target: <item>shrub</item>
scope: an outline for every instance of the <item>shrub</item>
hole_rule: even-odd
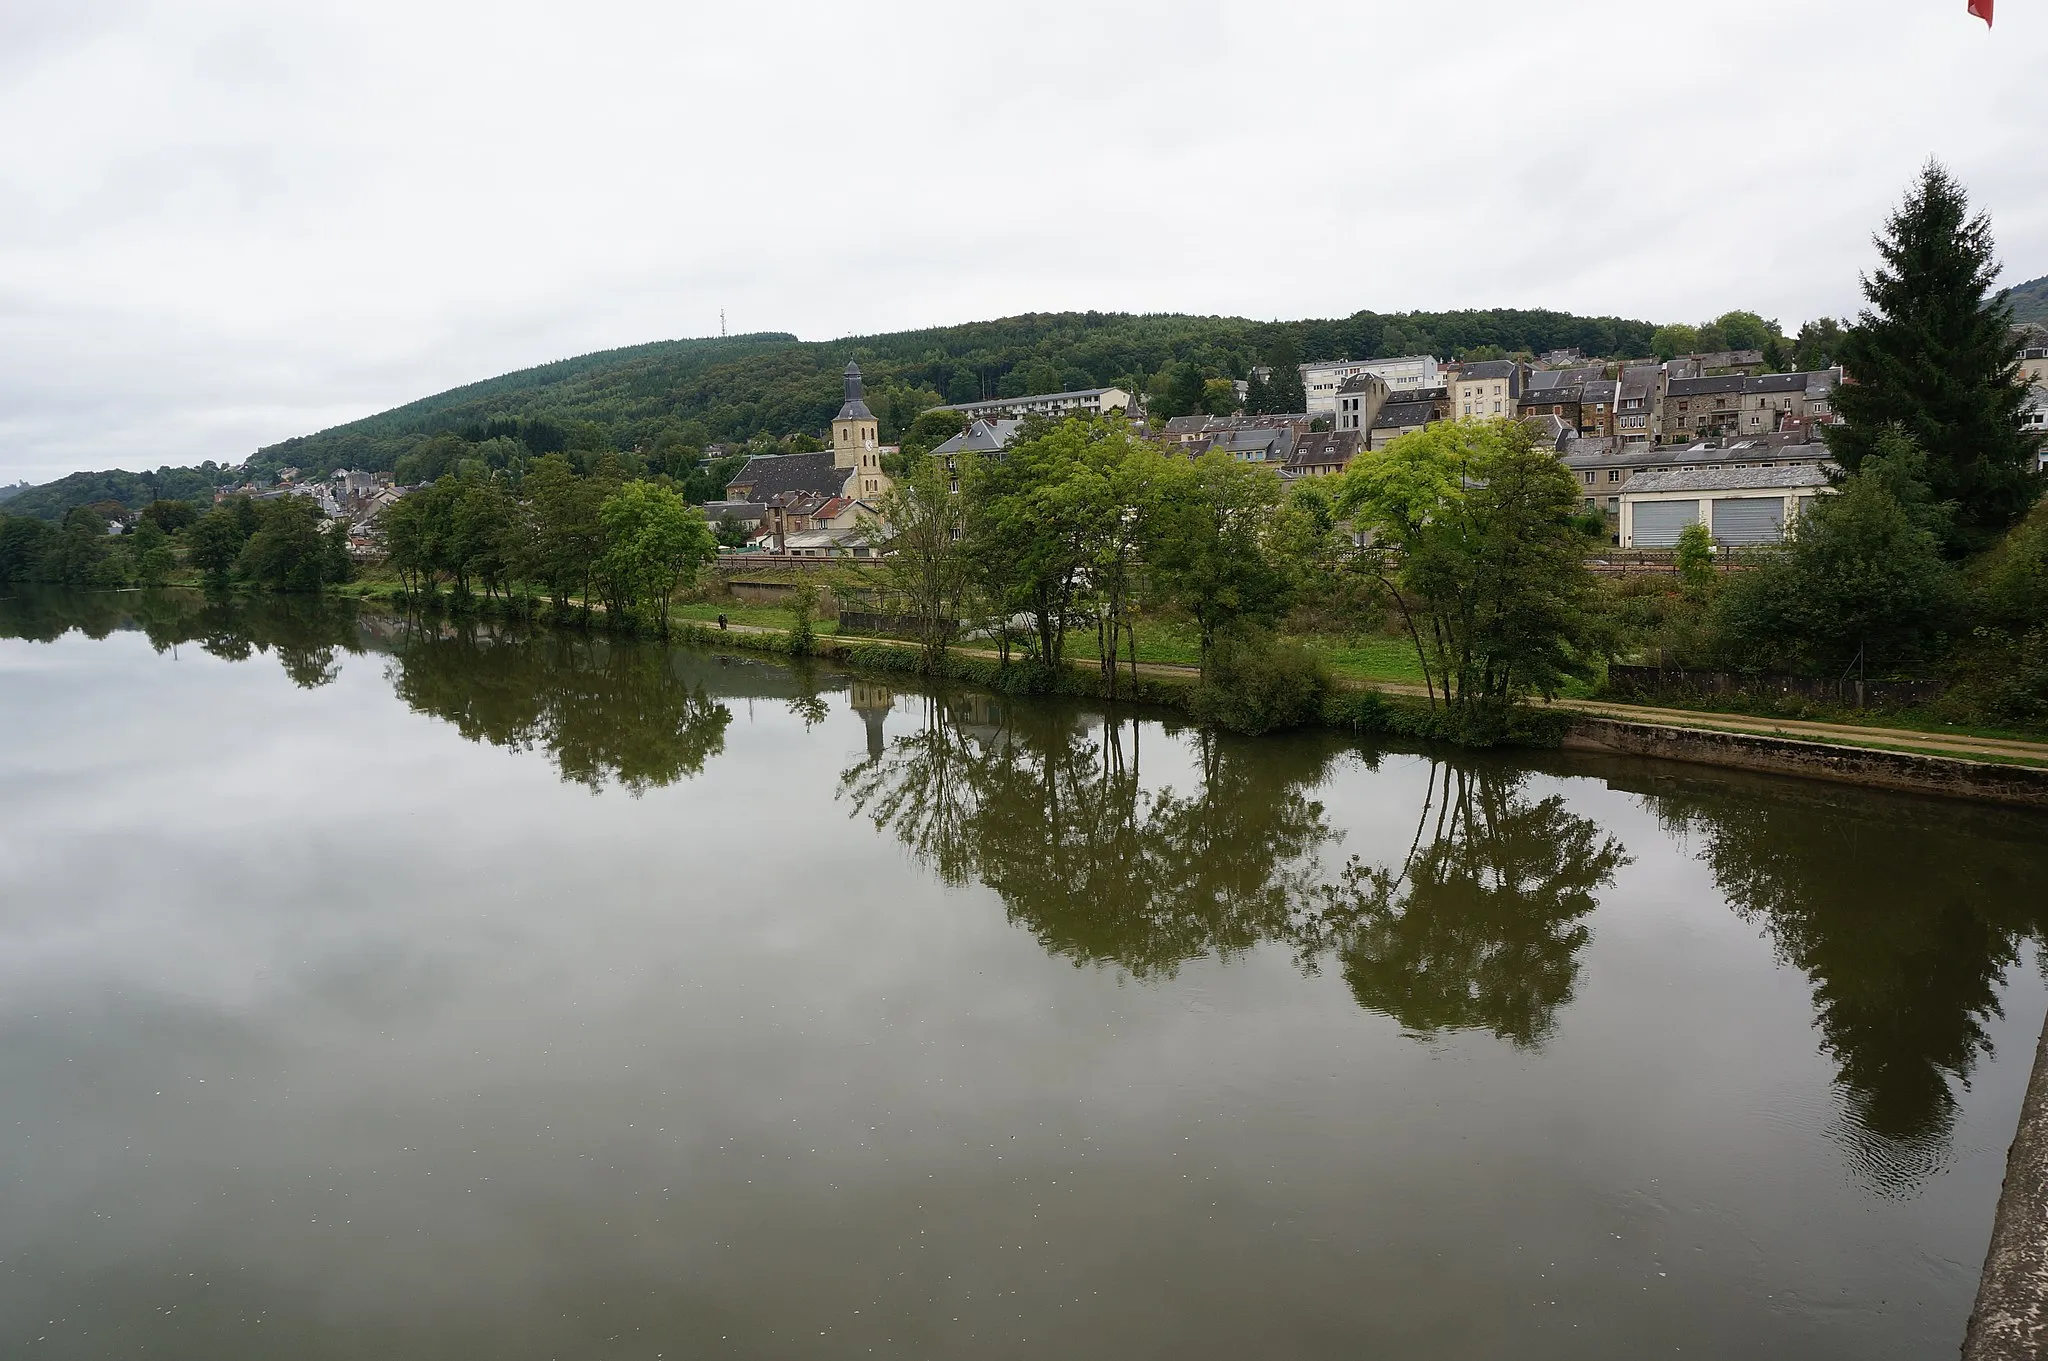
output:
[[[1189,697],[1188,711],[1198,722],[1252,735],[1316,720],[1331,686],[1328,673],[1320,658],[1304,647],[1249,630],[1237,630],[1218,636],[1203,677]]]

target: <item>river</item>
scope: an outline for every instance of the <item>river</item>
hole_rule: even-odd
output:
[[[1933,1357],[1960,1343],[2043,1010],[2039,944],[2048,902],[2048,821],[2027,813],[1644,761],[1368,746],[1326,734],[1220,739],[1155,713],[890,686],[826,670],[584,637],[427,625],[310,601],[225,605],[167,592],[0,600],[0,1355],[61,1358],[1352,1358]]]

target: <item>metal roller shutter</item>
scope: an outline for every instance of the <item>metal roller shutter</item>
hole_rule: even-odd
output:
[[[1683,528],[1699,519],[1699,504],[1696,500],[1682,501],[1638,501],[1633,506],[1631,544],[1637,548],[1671,547],[1675,545]]]
[[[1713,503],[1712,528],[1715,539],[1725,545],[1771,544],[1783,541],[1783,497],[1720,498]]]

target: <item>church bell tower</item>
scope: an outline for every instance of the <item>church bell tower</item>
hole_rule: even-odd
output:
[[[877,419],[864,401],[862,378],[857,362],[849,362],[844,372],[844,402],[832,424],[834,467],[851,471],[862,464],[861,454],[875,454],[879,448]]]

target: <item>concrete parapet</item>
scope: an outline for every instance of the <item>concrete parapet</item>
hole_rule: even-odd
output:
[[[1986,1261],[1962,1349],[1963,1361],[2029,1361],[2048,1356],[2048,1026],[2044,1026],[2017,1130],[2011,1149]]]
[[[1835,745],[1770,736],[1588,717],[1573,721],[1561,744],[1568,749],[1613,752],[1795,775],[1884,788],[1961,797],[2048,809],[2048,768],[2002,764],[1931,755]]]

